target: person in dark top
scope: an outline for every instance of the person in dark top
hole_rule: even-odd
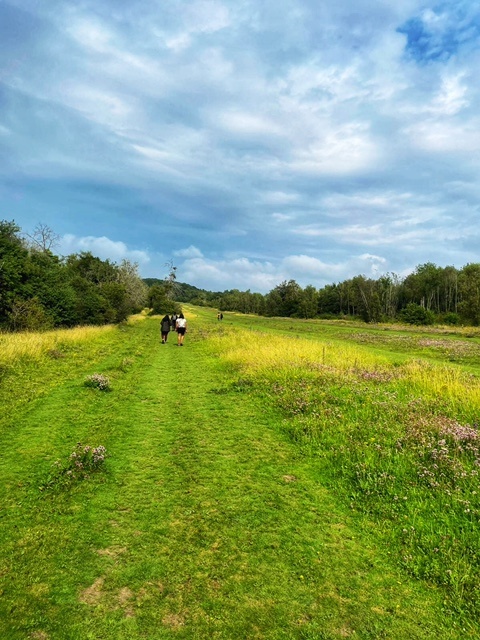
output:
[[[170,324],[170,319],[168,315],[165,315],[163,319],[161,321],[161,328],[162,344],[166,343],[168,338],[168,334],[170,330],[171,325]]]

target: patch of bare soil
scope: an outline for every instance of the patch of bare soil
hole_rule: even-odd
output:
[[[184,620],[181,615],[175,614],[167,614],[162,620],[163,625],[174,630],[178,629],[184,626]]]
[[[104,577],[98,577],[95,581],[91,586],[87,588],[81,593],[79,598],[80,602],[90,605],[96,605],[101,601],[102,597],[102,589],[105,579]]]
[[[118,595],[118,602],[120,606],[124,611],[126,617],[134,617],[135,614],[132,601],[134,597],[134,593],[127,587],[123,587],[120,591]]]
[[[111,548],[101,549],[97,550],[98,555],[111,557],[115,558],[124,553],[127,551],[127,547],[109,547]]]

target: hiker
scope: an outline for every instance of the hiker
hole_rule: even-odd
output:
[[[171,317],[171,330],[174,331],[176,330],[176,324],[177,316],[174,312]]]
[[[165,315],[163,319],[161,321],[161,330],[162,344],[166,343],[168,338],[168,334],[171,328],[170,319],[168,315]]]
[[[183,346],[184,337],[186,332],[187,322],[182,312],[181,314],[177,317],[176,324],[177,338],[177,342],[178,346]]]

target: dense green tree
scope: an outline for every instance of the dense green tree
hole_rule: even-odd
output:
[[[168,297],[166,288],[165,288],[164,284],[156,284],[149,288],[147,297],[149,309],[150,307],[153,313],[160,315],[178,313],[182,310],[179,304]]]
[[[79,254],[73,254],[67,257],[66,265],[70,273],[80,277],[96,285],[108,282],[115,282],[117,279],[117,270],[116,265],[108,260],[102,260],[94,255],[90,252],[83,252]]]
[[[310,318],[314,318],[317,314],[319,298],[319,295],[316,289],[311,285],[307,285],[304,289],[300,291],[299,298],[298,311],[300,316],[306,319]]]
[[[267,295],[266,308],[268,315],[275,316],[291,317],[300,313],[301,286],[294,280],[284,281],[278,285]]]
[[[434,315],[432,311],[426,309],[424,306],[411,302],[401,311],[400,316],[403,322],[414,325],[431,325],[434,321]]]
[[[75,292],[67,276],[65,267],[59,257],[46,250],[31,249],[25,264],[27,278],[25,288],[26,297],[31,298],[35,297],[45,310],[53,326],[73,326],[78,322],[75,313]]]
[[[468,263],[461,271],[458,278],[458,286],[461,302],[457,305],[461,315],[467,322],[477,326],[480,324],[480,263]]]
[[[14,221],[0,221],[0,325],[7,326],[9,321],[9,316],[12,311],[14,302],[25,299],[26,265],[26,261],[28,257],[28,252],[19,236],[20,229]]]
[[[318,300],[317,311],[319,315],[338,315],[341,313],[340,296],[340,291],[336,284],[330,284],[332,285],[327,285],[318,291]]]

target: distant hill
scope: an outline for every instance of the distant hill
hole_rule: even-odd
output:
[[[213,292],[198,288],[187,283],[175,282],[175,300],[179,302],[192,303],[200,305],[211,305],[215,306],[215,302],[221,296],[221,292]],[[164,284],[164,280],[156,278],[144,278],[143,280],[147,286],[151,287],[156,284],[160,285]]]

